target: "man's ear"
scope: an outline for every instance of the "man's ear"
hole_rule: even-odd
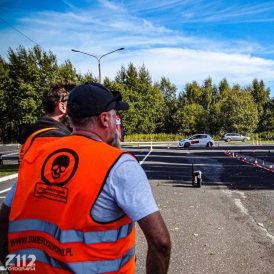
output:
[[[108,127],[109,125],[109,117],[107,112],[104,112],[100,114],[99,118],[100,122],[103,127]]]
[[[63,114],[67,113],[66,112],[66,103],[64,102],[59,102],[57,108],[58,106],[58,110]]]

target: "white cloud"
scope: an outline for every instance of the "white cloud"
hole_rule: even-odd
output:
[[[130,59],[135,66],[140,65],[144,62],[154,79],[160,79],[161,76],[169,77],[172,82],[180,86],[186,83],[195,80],[201,83],[209,76],[210,76],[216,84],[225,77],[230,83],[238,83],[241,85],[245,85],[250,84],[254,78],[265,79],[274,79],[274,61],[265,60],[261,58],[255,58],[247,55],[233,54],[228,54],[220,52],[215,52],[196,50],[182,49],[178,48],[174,49],[163,48],[155,50],[156,49],[142,51],[143,55],[135,56]]]
[[[177,48],[158,48],[131,52],[123,51],[112,54],[101,60],[102,76],[107,76],[113,79],[123,64],[126,68],[131,61],[137,69],[144,64],[146,68],[150,73],[154,81],[160,81],[161,77],[166,77],[181,90],[185,84],[195,80],[201,85],[206,78],[211,77],[214,83],[217,84],[225,77],[231,86],[237,83],[244,87],[252,83],[254,78],[261,79],[265,81],[266,86],[270,86],[268,80],[274,78],[274,60],[266,60],[259,58],[252,57],[248,55],[234,54],[230,54],[219,52],[214,52],[198,50],[193,50]],[[95,59],[87,59],[83,56],[81,62],[73,64],[83,72],[88,70],[92,71],[94,75],[98,76],[98,67]],[[70,59],[75,59],[72,55]]]
[[[103,6],[105,8],[109,9],[113,11],[122,11],[122,9],[120,5],[116,5],[111,2],[112,1],[104,0],[99,0],[99,1]]]

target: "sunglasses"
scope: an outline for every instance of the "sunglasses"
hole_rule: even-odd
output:
[[[122,96],[120,92],[116,91],[111,91],[111,94],[115,97],[111,99],[107,104],[103,110],[105,112],[107,109],[113,102],[122,101]]]

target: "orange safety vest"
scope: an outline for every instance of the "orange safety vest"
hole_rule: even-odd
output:
[[[22,161],[25,154],[30,148],[35,140],[43,133],[51,130],[58,129],[54,127],[48,127],[50,128],[46,128],[38,130],[31,134],[27,139],[25,143],[20,146],[19,151],[19,163],[20,165]],[[53,140],[52,138],[57,138],[55,137],[44,137],[47,138],[51,138],[51,140]],[[44,143],[46,139],[44,139],[43,142]],[[40,145],[37,146],[40,147]]]
[[[35,273],[106,273],[133,274],[135,269],[135,225],[125,214],[118,219],[107,223],[99,223],[91,217],[91,210],[99,195],[106,181],[109,172],[121,155],[127,152],[112,147],[102,142],[95,141],[83,136],[71,135],[44,145],[39,151],[30,150],[25,156],[19,171],[18,181],[10,215],[8,241],[9,253],[20,257],[21,263],[28,265],[35,255]],[[16,262],[16,258],[10,262]]]

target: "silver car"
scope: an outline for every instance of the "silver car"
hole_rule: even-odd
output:
[[[236,141],[241,141],[245,142],[250,140],[250,137],[244,136],[238,133],[226,133],[226,134],[222,136],[222,140],[227,141],[225,142]]]

